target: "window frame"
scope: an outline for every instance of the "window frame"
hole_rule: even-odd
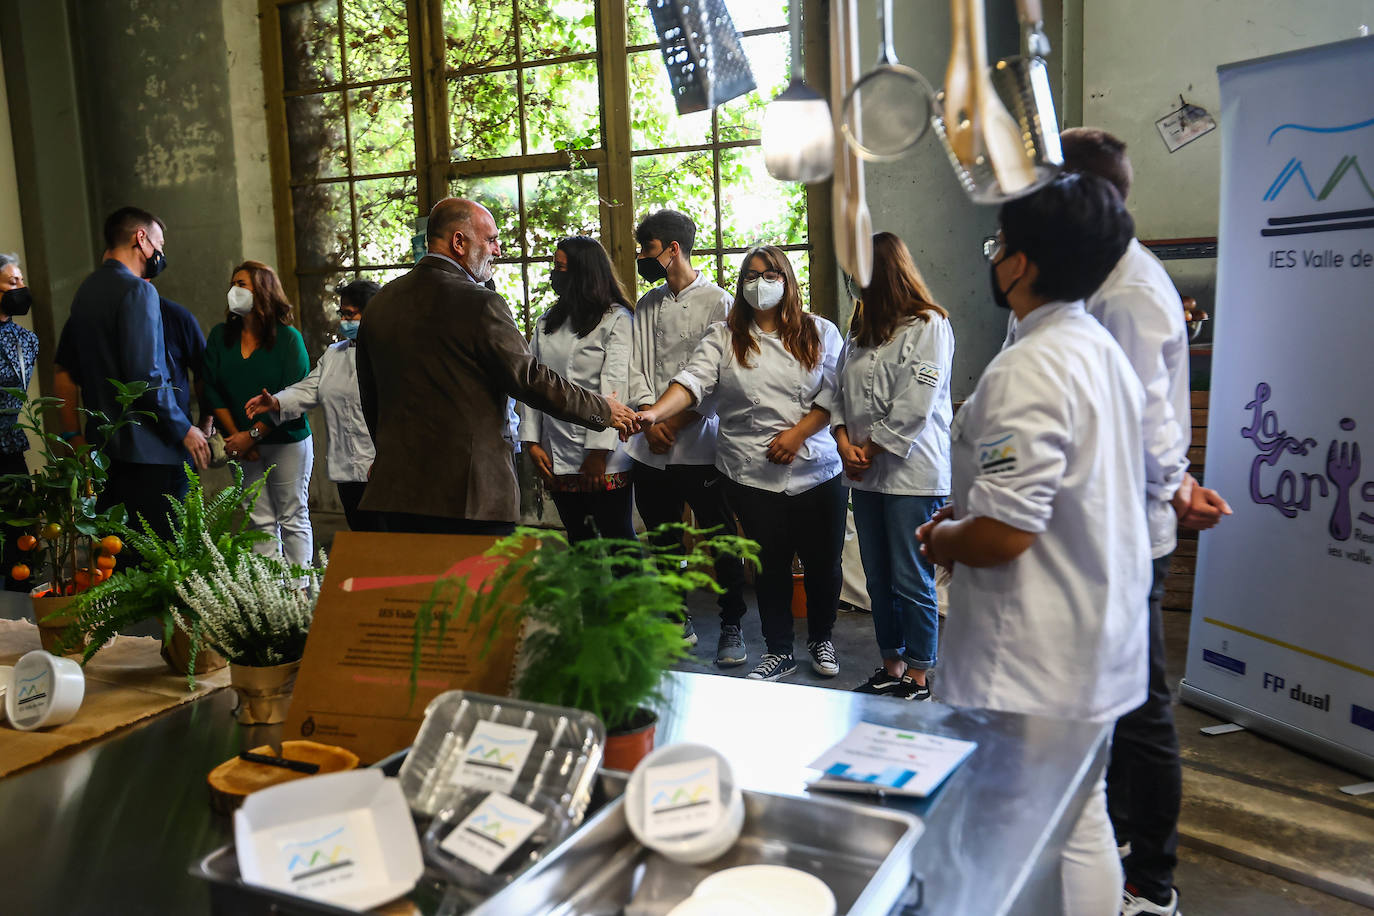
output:
[[[445,26],[442,0],[406,0],[415,155],[416,218],[426,215],[433,204],[447,195],[450,182],[461,179],[597,168],[601,239],[621,276],[633,289],[637,248],[634,237],[637,213],[633,205],[633,161],[650,155],[708,151],[713,155],[715,228],[710,245],[698,246],[712,255],[713,267],[731,254],[741,254],[748,249],[716,246],[721,216],[720,163],[722,151],[759,146],[759,140],[719,140],[719,112],[712,112],[712,142],[635,151],[631,140],[629,55],[657,48],[656,44],[629,45],[626,0],[592,0],[596,17],[597,50],[523,62],[519,49],[513,62],[461,71],[463,75],[508,71],[518,74],[521,138],[525,138],[523,75],[534,67],[590,59],[596,62],[600,89],[601,145],[591,149],[522,154],[494,159],[450,160],[449,83],[452,74],[445,60]],[[298,268],[295,223],[286,112],[287,97],[315,92],[349,93],[361,87],[402,84],[407,76],[349,84],[343,1],[336,0],[341,38],[340,80],[333,86],[286,91],[280,11],[303,0],[258,0],[279,275],[291,300],[299,303],[302,276],[327,275],[335,270]],[[832,249],[831,181],[807,186],[807,243],[781,247],[810,252],[811,309],[818,314],[837,320],[837,270],[833,257],[815,256]],[[810,85],[828,96],[828,4],[814,0],[805,7],[817,13],[804,19],[804,52]],[[352,265],[337,272],[360,272],[357,200],[350,193]],[[410,175],[412,171],[355,177],[350,142],[347,176],[312,180],[308,184],[353,183],[371,178]],[[522,251],[509,258],[504,251],[500,262],[519,265],[523,271],[550,258]],[[309,340],[325,330],[308,326],[321,318],[302,310]],[[523,225],[500,228],[517,246],[524,235]],[[773,27],[741,31],[741,37],[774,34],[786,30]],[[410,268],[410,264],[370,265],[366,268]],[[523,189],[518,218],[523,222]],[[515,310],[526,306],[524,295]]]

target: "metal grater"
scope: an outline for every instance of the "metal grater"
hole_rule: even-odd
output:
[[[647,0],[659,41],[679,115],[713,108],[756,89],[756,83],[742,48],[740,36],[724,0]]]

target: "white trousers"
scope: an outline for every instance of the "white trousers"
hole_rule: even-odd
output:
[[[242,461],[246,484],[253,483],[271,468],[266,482],[249,514],[251,526],[272,536],[277,540],[260,542],[255,548],[259,553],[284,556],[287,562],[302,566],[313,565],[313,534],[308,511],[308,495],[314,457],[312,436],[297,442],[258,446],[260,457],[257,461]]]
[[[1065,916],[1119,916],[1124,878],[1107,807],[1104,773],[1097,781],[1072,832],[1066,841],[1061,858],[1061,880]]]

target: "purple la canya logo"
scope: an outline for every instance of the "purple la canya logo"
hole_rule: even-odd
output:
[[[1354,520],[1374,525],[1374,515],[1352,507],[1352,496],[1360,479],[1361,453],[1358,441],[1333,438],[1327,447],[1325,464],[1320,473],[1283,468],[1274,476],[1273,471],[1287,455],[1308,456],[1319,444],[1316,439],[1293,437],[1280,427],[1276,411],[1264,409],[1272,393],[1269,383],[1261,382],[1256,386],[1254,399],[1244,406],[1252,412],[1251,424],[1242,428],[1241,435],[1251,441],[1260,452],[1252,461],[1249,485],[1251,500],[1257,504],[1271,506],[1290,519],[1312,509],[1314,496],[1325,499],[1335,496],[1328,527],[1331,537],[1340,541],[1348,540],[1354,531]],[[1357,494],[1361,504],[1374,504],[1374,479],[1363,483]],[[1357,425],[1351,417],[1339,420],[1339,428],[1346,433],[1352,433]]]

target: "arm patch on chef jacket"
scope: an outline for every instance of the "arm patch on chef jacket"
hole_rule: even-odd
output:
[[[976,448],[978,466],[980,475],[995,475],[1012,473],[1016,471],[1018,464],[1017,438],[1014,432],[993,439],[978,442]]]
[[[930,387],[937,387],[940,379],[940,370],[939,366],[933,363],[923,361],[918,364],[916,376],[918,382]]]

